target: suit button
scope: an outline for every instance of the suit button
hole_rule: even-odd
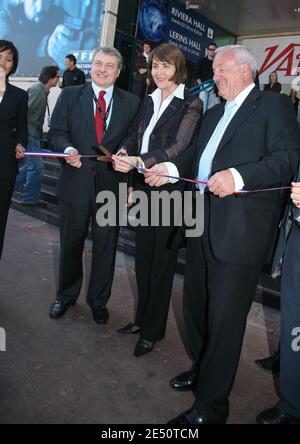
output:
[[[155,140],[155,135],[153,134],[149,137],[153,140]]]

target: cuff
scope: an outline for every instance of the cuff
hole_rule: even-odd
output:
[[[170,177],[168,181],[168,183],[169,183],[173,184],[178,182],[179,172],[176,166],[176,165],[171,162],[163,162],[163,166],[164,165],[167,167],[168,171],[168,175],[171,176],[172,176],[172,178]]]
[[[232,174],[234,180],[235,188],[235,192],[240,191],[244,188],[244,182],[241,175],[240,174],[235,168],[229,168],[229,170]]]

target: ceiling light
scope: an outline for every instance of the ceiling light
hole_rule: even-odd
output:
[[[201,6],[199,5],[193,4],[192,5],[190,1],[186,1],[186,9],[200,9]],[[300,8],[299,9],[300,11]]]

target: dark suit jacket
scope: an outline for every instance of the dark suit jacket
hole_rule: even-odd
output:
[[[3,178],[15,177],[18,172],[18,166],[15,154],[15,148],[18,143],[22,144],[26,149],[27,139],[27,119],[28,97],[27,92],[10,84],[7,84],[7,88],[0,105],[0,177]]]
[[[202,101],[196,96],[189,95],[187,89],[185,92],[185,100],[174,97],[169,105],[158,120],[150,136],[148,152],[140,155],[147,169],[157,163],[168,161],[179,155],[188,148],[196,131],[200,126],[202,119]],[[122,145],[125,146],[129,155],[139,154],[141,150],[142,146],[143,135],[149,124],[154,112],[154,105],[151,97],[147,96],[142,103],[141,108],[135,120],[128,137],[123,141]]]
[[[50,145],[52,150],[62,152],[68,147],[72,146],[78,150],[80,154],[96,155],[97,140],[95,126],[92,90],[92,85],[89,83],[85,85],[65,88],[60,95],[51,118],[51,128],[49,134]],[[73,204],[83,204],[88,201],[92,184],[93,184],[92,167],[98,168],[103,178],[103,188],[110,183],[118,180],[119,175],[113,171],[108,164],[87,159],[82,159],[82,167],[78,169],[63,163],[57,189],[58,198]],[[139,104],[139,99],[134,95],[115,87],[113,94],[112,112],[110,121],[102,142],[112,153],[116,151],[121,141],[125,136],[136,114]]]
[[[233,167],[242,175],[246,190],[279,186],[283,183],[288,183],[295,174],[300,151],[300,136],[293,108],[287,96],[266,92],[262,93],[255,87],[244,102],[231,121],[223,136],[213,160],[212,174]],[[273,234],[279,222],[281,211],[281,198],[279,191],[233,195],[220,199],[209,192],[210,208],[210,219],[209,234],[213,253],[218,260],[243,265],[259,265],[263,263],[269,248]],[[193,176],[196,177],[200,158],[215,128],[223,113],[224,104],[220,104],[208,111],[205,116],[196,146],[193,170]],[[174,160],[181,174],[185,166],[191,161],[186,154]]]
[[[290,199],[286,209],[280,227],[280,231],[278,240],[276,248],[273,259],[272,267],[272,271],[275,271],[276,267],[279,263],[283,256],[285,249],[290,228],[291,225],[290,222],[293,218],[298,217],[300,213],[299,209],[293,207],[292,201]],[[295,179],[295,182],[300,182],[300,167],[298,173]]]

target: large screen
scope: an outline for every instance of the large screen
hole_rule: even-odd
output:
[[[0,39],[12,40],[19,52],[19,65],[15,76],[27,77],[38,76],[43,66],[56,64],[63,69],[65,56],[72,53],[77,57],[77,66],[89,74],[92,52],[98,45],[102,20],[104,0],[0,0]]]

